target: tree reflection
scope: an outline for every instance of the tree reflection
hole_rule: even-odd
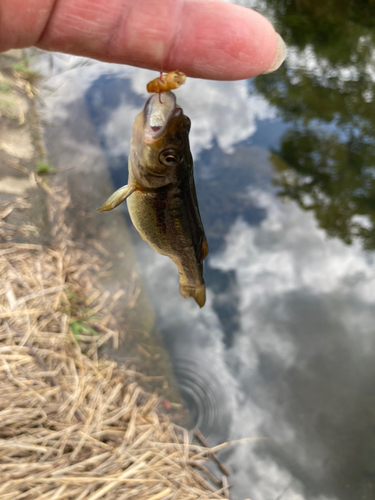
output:
[[[355,0],[297,0],[293,1],[267,0],[268,7],[272,9],[279,31],[289,46],[289,57],[282,68],[274,74],[256,78],[255,87],[274,104],[290,127],[281,140],[279,148],[274,151],[273,158],[277,173],[276,182],[281,188],[281,194],[298,202],[302,208],[314,211],[320,225],[329,235],[341,237],[346,243],[351,243],[355,237],[361,238],[366,249],[375,249],[375,114],[373,110],[373,98],[375,91],[375,58],[373,54],[375,38],[375,1]]]

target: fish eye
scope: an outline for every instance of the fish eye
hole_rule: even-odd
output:
[[[180,157],[178,153],[174,150],[165,150],[167,151],[162,151],[159,156],[159,160],[163,165],[172,167],[177,166],[180,160]]]

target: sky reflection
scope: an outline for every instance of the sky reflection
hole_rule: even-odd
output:
[[[210,249],[205,272],[208,290],[206,306],[200,311],[194,302],[178,296],[178,271],[168,258],[155,254],[134,230],[133,238],[145,282],[150,292],[167,347],[176,366],[193,366],[195,380],[214,381],[212,441],[230,438],[268,436],[266,441],[236,446],[223,454],[232,470],[233,498],[259,500],[347,500],[373,498],[375,476],[373,425],[375,398],[373,389],[374,373],[375,276],[373,251],[365,250],[361,238],[344,239],[343,233],[329,231],[338,221],[330,213],[324,226],[314,203],[335,204],[344,191],[342,184],[332,193],[338,179],[345,178],[345,186],[351,189],[350,162],[338,163],[339,154],[329,157],[325,165],[332,176],[327,179],[315,168],[326,151],[318,149],[325,142],[310,134],[302,119],[308,120],[314,134],[324,122],[322,135],[334,134],[342,121],[331,107],[318,117],[319,106],[310,106],[310,79],[303,96],[299,90],[307,74],[323,86],[334,77],[339,93],[358,77],[354,71],[342,70],[332,73],[318,63],[313,48],[308,47],[291,49],[285,72],[275,76],[264,76],[254,82],[213,82],[190,80],[176,93],[178,102],[192,121],[191,142],[194,157],[198,198]],[[69,105],[83,101],[117,188],[126,181],[127,158],[132,124],[146,99],[145,86],[155,73],[96,62],[85,64],[78,58],[53,56],[56,60],[55,70],[47,84],[56,90],[45,97],[47,119],[60,126],[69,127]],[[372,212],[358,204],[350,213],[357,225],[372,230]],[[367,170],[355,175],[357,192],[363,185],[364,173],[373,179],[373,169],[366,148]],[[319,174],[323,179],[319,193],[306,189]],[[335,143],[339,151],[345,135],[342,128]],[[310,168],[299,168],[302,157]],[[306,151],[306,136],[314,147]],[[299,95],[297,111],[290,108]]]

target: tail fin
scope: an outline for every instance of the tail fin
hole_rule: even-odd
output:
[[[185,298],[192,297],[193,297],[201,309],[203,307],[206,301],[206,292],[205,285],[203,282],[203,284],[197,287],[193,287],[185,285],[180,284],[179,290],[181,295]]]

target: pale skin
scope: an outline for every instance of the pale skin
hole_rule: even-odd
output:
[[[250,9],[216,0],[0,0],[0,52],[15,48],[34,46],[47,50],[56,51],[85,56],[109,62],[126,64],[161,71],[171,71],[177,69],[192,77],[220,80],[233,80],[249,78],[265,72],[273,66],[278,53],[277,37],[274,28],[264,17]]]

